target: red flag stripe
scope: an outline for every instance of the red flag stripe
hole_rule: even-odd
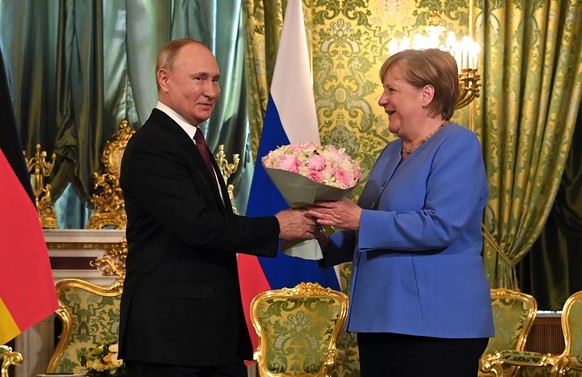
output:
[[[258,345],[258,338],[256,333],[254,330],[250,317],[250,305],[248,305],[257,294],[271,289],[257,257],[243,254],[239,254],[237,264],[238,262],[239,277],[242,302],[246,304],[243,305],[246,323],[250,334],[254,350]]]

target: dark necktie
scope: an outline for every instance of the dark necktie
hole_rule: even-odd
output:
[[[197,147],[201,155],[202,156],[211,176],[212,183],[216,186],[216,179],[214,169],[211,161],[211,157],[209,149],[205,141],[204,136],[201,130],[198,127],[194,137]]]

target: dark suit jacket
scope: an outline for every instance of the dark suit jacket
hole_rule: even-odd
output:
[[[202,158],[193,142],[180,126],[162,111],[154,109],[149,119],[130,139],[124,154],[121,167],[121,180],[128,221],[127,228],[128,254],[126,262],[127,272],[121,303],[120,338],[120,354],[124,360],[180,365],[218,365],[252,358],[252,347],[244,319],[239,287],[236,258],[236,252],[273,257],[277,254],[279,226],[275,217],[250,218],[234,215],[222,180],[223,203]]]

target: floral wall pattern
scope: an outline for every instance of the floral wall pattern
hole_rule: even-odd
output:
[[[363,168],[364,183],[379,151],[395,137],[389,133],[387,116],[377,104],[382,89],[378,71],[388,55],[388,44],[392,38],[399,38],[423,31],[433,10],[438,10],[441,15],[446,31],[454,31],[458,38],[468,34],[468,1],[443,2],[436,0],[413,1],[362,0],[345,1],[331,0],[303,0],[305,21],[311,48],[313,84],[322,142],[345,148],[350,155],[359,160]],[[253,151],[256,155],[268,94],[269,86],[277,49],[272,46],[277,45],[286,1],[270,2],[255,0],[247,0],[245,4],[246,30],[248,34],[247,62],[257,76],[247,75],[250,79],[250,107]],[[468,107],[455,112],[454,120],[469,128]],[[360,185],[351,195],[356,199],[364,185]]]

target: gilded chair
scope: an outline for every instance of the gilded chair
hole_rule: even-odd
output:
[[[301,283],[293,288],[285,288],[263,292],[256,296],[251,303],[251,320],[258,335],[259,343],[253,357],[257,364],[258,374],[262,377],[307,376],[330,376],[335,366],[339,361],[339,353],[336,347],[337,340],[344,327],[348,308],[348,296],[344,293],[322,287],[316,283]]]
[[[558,358],[551,374],[556,377],[561,376],[582,376],[582,290],[570,296],[565,303],[563,308],[561,321],[564,338],[565,347],[563,352]]]
[[[1,362],[0,373],[0,377],[9,377],[8,370],[11,365],[19,365],[22,363],[23,359],[22,355],[18,352],[12,351],[12,348],[4,345],[0,345],[0,358]]]
[[[96,346],[103,342],[117,341],[120,312],[120,301],[125,273],[125,259],[127,252],[127,246],[125,238],[121,243],[106,248],[103,257],[92,262],[91,264],[101,269],[105,276],[118,276],[114,283],[106,287],[75,278],[64,279],[56,283],[56,288],[59,304],[56,314],[62,325],[62,329],[54,352],[49,362],[46,373],[86,373],[86,368],[80,364],[80,357]]]
[[[533,296],[520,292],[503,288],[491,289],[491,296],[495,330],[495,336],[490,339],[481,360],[479,376],[502,376],[511,377],[515,376],[519,368],[519,364],[506,365],[502,362],[506,358],[519,359],[523,353],[528,335],[530,331],[537,313],[537,303]]]
[[[119,131],[113,136],[112,140],[106,142],[102,152],[101,161],[104,167],[104,173],[102,174],[95,172],[93,174],[95,192],[92,196],[93,209],[89,220],[86,227],[90,229],[102,229],[107,227],[117,229],[125,229],[127,222],[122,191],[119,182],[121,161],[126,145],[135,132],[129,125],[128,120],[123,120],[119,126]]]

